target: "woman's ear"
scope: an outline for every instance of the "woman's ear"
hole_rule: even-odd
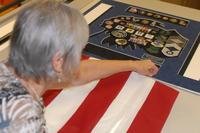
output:
[[[62,54],[59,52],[58,52],[55,54],[54,55],[52,59],[52,65],[55,72],[60,73],[63,71],[63,66],[64,62]]]

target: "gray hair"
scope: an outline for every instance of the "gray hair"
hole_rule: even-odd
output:
[[[63,67],[66,73],[70,77],[75,69],[79,66],[82,50],[86,44],[88,39],[88,26],[85,20],[79,11],[61,2],[55,1],[45,1],[35,4],[33,4],[25,9],[19,14],[15,24],[10,44],[11,48],[9,57],[8,62],[15,70],[16,74],[21,77],[28,78],[41,79],[41,78],[45,79],[49,78],[55,80],[56,74],[53,69],[51,61],[56,52],[60,52],[65,59]]]

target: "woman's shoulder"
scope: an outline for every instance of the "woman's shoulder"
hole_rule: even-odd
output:
[[[11,98],[9,100],[4,97],[1,101],[0,110],[0,114],[2,114],[2,117],[0,117],[0,131],[11,132],[15,131],[18,132],[36,132],[45,131],[45,121],[44,116],[43,109],[29,94],[25,94],[27,95],[22,95],[14,96]]]
[[[13,75],[3,63],[0,63],[0,100],[6,99],[6,101],[8,101],[13,98],[16,98],[16,100],[20,97],[26,97],[28,96],[28,92],[27,91],[22,85],[18,79]]]
[[[26,122],[29,121],[35,122],[32,124],[37,124],[42,125],[40,124],[44,122],[43,116],[43,108],[40,103],[33,98],[22,85],[18,79],[10,72],[9,71],[4,64],[0,63],[0,115],[1,113],[0,120],[0,132],[2,128],[3,129],[17,128],[18,127],[13,127],[16,123],[20,123],[23,125],[22,123],[27,124]]]
[[[41,127],[43,131],[43,125],[45,125],[45,121],[44,117],[43,108],[40,103],[33,98],[27,91],[22,88],[19,87],[18,83],[14,82],[0,88],[0,113],[3,117],[0,117],[0,130],[9,131],[14,129],[16,131],[20,131],[21,129],[25,129],[28,131],[33,131],[37,129],[40,130]]]
[[[12,120],[24,117],[33,117],[31,116],[37,117],[38,114],[42,114],[41,113],[43,109],[42,104],[37,101],[22,87],[20,83],[14,80],[14,81],[9,82],[3,86],[0,86],[0,113],[6,116],[7,116],[8,119]],[[1,120],[1,116],[0,118]]]

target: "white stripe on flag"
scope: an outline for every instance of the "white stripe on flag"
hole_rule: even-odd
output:
[[[131,124],[137,113],[138,112],[145,101],[155,82],[153,79],[145,77],[136,73],[131,73],[130,77],[129,78],[121,91],[109,107],[92,132],[97,133],[121,133],[125,133]]]
[[[74,87],[62,90],[62,91],[46,108],[45,112],[45,116],[47,128],[49,133],[55,133],[64,125],[77,109],[87,96],[94,87],[95,89],[95,87],[99,81],[97,80],[82,86]]]

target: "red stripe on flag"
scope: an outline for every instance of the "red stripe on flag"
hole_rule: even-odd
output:
[[[43,97],[44,105],[47,106],[48,106],[49,103],[63,90],[61,89],[57,90],[50,90],[45,92],[42,97]]]
[[[73,133],[89,133],[95,126],[99,120],[103,115],[109,106],[118,94],[123,87],[128,78],[130,74],[130,72],[123,72],[125,73],[120,73],[101,80],[97,85],[89,94],[73,115],[65,125],[60,129],[59,133],[64,133],[68,132]]]
[[[169,87],[158,82],[156,82],[153,87],[145,102],[136,116],[136,117],[132,123],[128,130],[128,133],[149,133],[147,132],[156,133],[160,133],[169,114],[177,96],[178,96],[178,91],[175,90]]]

